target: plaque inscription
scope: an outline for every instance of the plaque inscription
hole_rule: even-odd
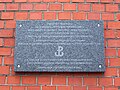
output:
[[[103,21],[17,21],[16,35],[15,56],[15,64],[14,62],[15,69],[13,69],[17,72],[103,72],[105,71],[104,54],[104,46]]]

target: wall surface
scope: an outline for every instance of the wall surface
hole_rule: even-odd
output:
[[[120,90],[120,36],[120,0],[0,0],[0,90]],[[14,70],[14,56],[15,36],[16,20],[104,20],[104,26],[105,48],[105,52],[106,72],[104,73],[15,73]]]

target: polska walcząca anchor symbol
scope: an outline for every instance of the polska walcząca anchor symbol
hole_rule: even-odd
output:
[[[63,51],[63,47],[62,46],[58,46],[58,49],[56,53],[55,51],[55,56],[61,57],[65,54],[61,51]]]

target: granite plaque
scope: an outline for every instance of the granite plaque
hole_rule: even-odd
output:
[[[104,31],[103,25],[103,21],[17,21],[16,30],[16,36],[15,55],[14,60],[15,60],[14,64],[14,68],[15,72],[103,72],[105,71],[104,54],[104,35],[103,31]]]

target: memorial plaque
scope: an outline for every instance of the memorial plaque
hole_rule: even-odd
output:
[[[14,64],[15,68],[15,72],[103,72],[105,71],[104,54],[104,35],[103,31],[104,31],[103,25],[103,21],[17,21],[16,30],[16,35],[15,56],[14,58],[15,62]]]

